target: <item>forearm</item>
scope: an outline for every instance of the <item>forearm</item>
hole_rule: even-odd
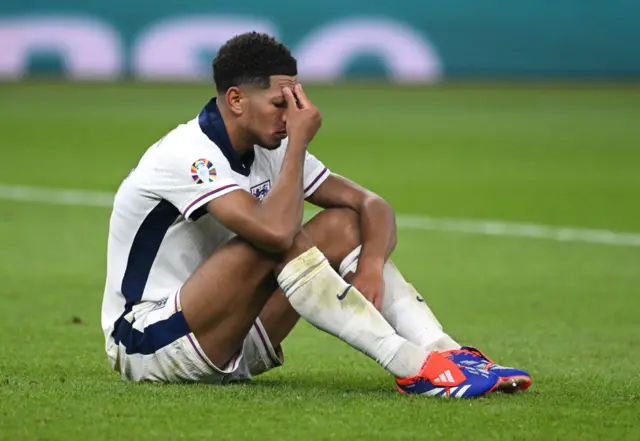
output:
[[[362,248],[360,254],[358,265],[358,272],[377,271],[381,271],[385,263],[395,248],[397,241],[395,215],[390,205],[380,198],[375,196],[366,198],[359,210]]]
[[[304,204],[303,173],[306,150],[299,146],[293,145],[288,148],[283,161],[279,177],[260,207],[261,215],[265,222],[274,223],[289,231],[299,228],[302,224]]]

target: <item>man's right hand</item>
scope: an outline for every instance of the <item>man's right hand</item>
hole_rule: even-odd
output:
[[[296,84],[293,91],[288,87],[283,87],[283,93],[287,101],[286,122],[287,134],[290,140],[294,140],[301,143],[305,146],[312,140],[322,124],[322,117],[319,111],[310,101],[306,96],[300,84]]]

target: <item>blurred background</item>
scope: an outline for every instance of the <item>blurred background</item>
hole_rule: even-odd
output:
[[[640,58],[637,47],[639,37],[640,3],[635,0],[539,0],[524,3],[501,0],[488,0],[479,5],[471,0],[441,1],[399,0],[395,1],[329,0],[325,2],[273,1],[217,2],[165,0],[111,1],[86,0],[80,5],[76,0],[18,1],[7,0],[0,7],[0,77],[17,79],[35,75],[58,76],[74,79],[115,80],[119,79],[205,81],[210,78],[210,61],[220,44],[233,35],[248,30],[261,30],[275,35],[289,45],[300,61],[301,79],[322,82],[359,78],[382,79],[399,83],[429,83],[443,79],[581,79],[634,80],[640,75]]]
[[[450,439],[638,439],[640,260],[640,0],[327,0],[323,1],[259,0],[230,1],[176,0],[4,0],[0,4],[0,331],[7,337],[0,346],[0,439],[118,439],[204,439],[213,433],[220,439],[419,439],[427,433]],[[461,342],[478,346],[499,362],[528,369],[534,376],[533,393],[456,407],[402,400],[376,364],[303,323],[285,343],[286,366],[261,378],[255,389],[123,388],[106,364],[100,322],[109,217],[113,194],[146,149],[175,126],[196,116],[213,94],[211,61],[220,45],[233,35],[250,30],[270,32],[289,46],[299,61],[300,82],[324,115],[324,124],[310,149],[326,165],[383,196],[396,209],[399,240],[393,259],[408,280],[418,289],[450,333]]]

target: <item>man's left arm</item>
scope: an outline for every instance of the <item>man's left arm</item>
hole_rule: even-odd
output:
[[[390,205],[378,195],[343,177],[332,173],[307,199],[311,204],[324,208],[348,208],[358,212],[360,221],[360,230],[362,245],[356,275],[350,282],[379,310],[382,305],[382,297],[384,292],[383,269],[385,263],[395,248],[397,241],[395,215]]]

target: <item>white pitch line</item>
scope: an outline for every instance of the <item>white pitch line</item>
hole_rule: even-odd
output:
[[[114,194],[109,192],[86,190],[51,189],[47,188],[11,185],[0,184],[0,199],[24,202],[37,202],[58,205],[66,205],[92,207],[103,207],[110,208],[113,202]]]
[[[420,215],[397,214],[397,224],[399,229],[406,229],[451,232],[496,236],[508,236],[551,240],[562,242],[577,242],[617,246],[625,246],[640,247],[640,233],[636,233],[584,228],[550,226],[538,224],[510,222],[495,220],[440,218]],[[36,202],[59,205],[65,205],[91,207],[112,207],[113,193],[100,191],[84,190],[50,189],[46,188],[0,184],[0,200],[8,200],[24,202]]]
[[[442,231],[499,236],[510,236],[541,239],[546,239],[563,242],[578,242],[619,246],[627,246],[640,247],[640,234],[636,233],[573,227],[550,226],[538,224],[510,222],[495,220],[436,218],[426,216],[406,215],[397,215],[397,228]]]

